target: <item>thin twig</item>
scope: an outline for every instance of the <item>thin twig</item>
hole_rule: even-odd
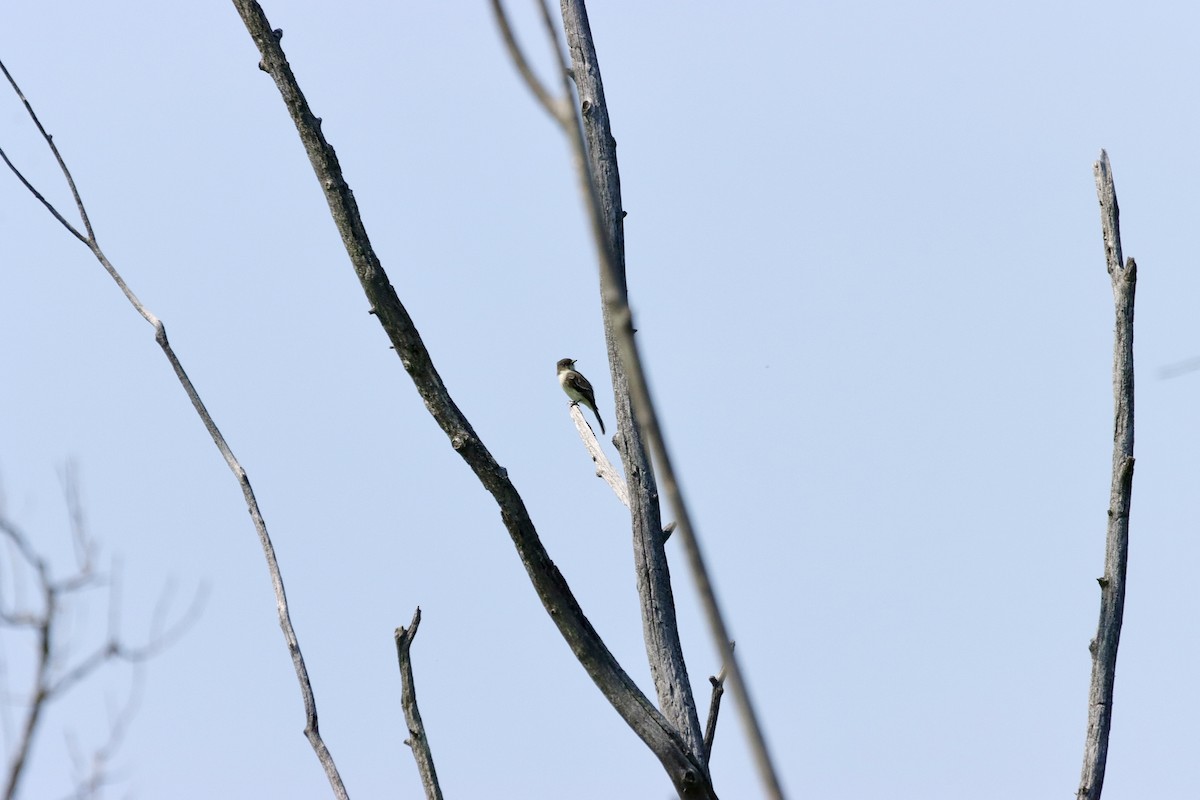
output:
[[[16,747],[11,758],[4,786],[3,800],[12,800],[17,794],[42,716],[48,703],[50,675],[54,652],[53,647],[56,625],[59,618],[59,593],[55,590],[46,561],[35,552],[29,540],[12,523],[0,518],[0,530],[14,545],[33,570],[41,590],[43,609],[40,614],[32,612],[28,614],[37,635],[36,657],[29,704],[26,710]]]
[[[145,663],[137,662],[132,667],[129,692],[121,706],[114,713],[110,713],[109,733],[105,742],[92,751],[85,767],[82,753],[72,736],[70,741],[72,758],[78,775],[74,791],[71,796],[77,800],[99,797],[101,788],[111,782],[108,766],[120,748],[139,707],[145,683]]]
[[[583,0],[561,0],[564,26],[572,59],[574,82],[578,86],[582,119],[577,135],[571,137],[578,172],[601,265],[601,282],[607,329],[612,331],[628,383],[636,422],[643,426],[682,540],[694,582],[699,593],[713,641],[728,669],[757,767],[768,796],[782,799],[783,793],[749,690],[735,655],[728,645],[731,639],[712,584],[697,535],[661,429],[640,358],[624,275],[623,222],[615,144],[611,131],[596,54]],[[569,91],[570,80],[564,73],[564,83]]]
[[[622,668],[587,619],[566,582],[542,544],[521,496],[452,398],[408,312],[397,295],[370,240],[352,192],[342,172],[335,151],[323,135],[320,121],[313,113],[298,84],[277,37],[259,4],[251,0],[232,0],[262,56],[260,66],[273,78],[313,167],[353,267],[371,307],[432,417],[447,435],[448,441],[498,503],[503,521],[541,602],[581,665],[616,710],[658,758],[682,797],[713,798],[705,767],[684,743],[672,725],[659,713]]]
[[[113,279],[136,311],[154,327],[156,340],[218,449],[238,482],[263,549],[276,598],[278,616],[299,683],[305,709],[306,721],[305,734],[318,757],[338,798],[348,797],[332,757],[320,735],[315,700],[300,647],[291,620],[282,577],[272,543],[247,474],[234,455],[169,343],[164,324],[142,304],[103,252],[98,244],[85,207],[69,169],[49,133],[45,130],[30,104],[4,65],[0,62],[0,67],[57,160],[70,189],[86,231],[84,236],[64,218],[30,183],[16,168],[0,148],[0,156],[18,178],[64,227],[84,243]]]
[[[422,782],[427,800],[442,800],[442,794],[424,727],[417,703],[410,651],[421,620],[421,611],[418,606],[408,628],[397,627],[394,634],[401,680],[402,696],[402,706],[409,734],[405,742],[412,750]]]
[[[724,692],[724,684],[727,674],[727,668],[724,664],[716,676],[710,676],[709,680],[712,688],[709,711],[705,728],[704,742],[706,762],[711,764],[711,756],[721,702]],[[734,649],[736,642],[730,642],[730,650]]]
[[[492,8],[510,57],[532,94],[547,113],[561,125],[563,124],[564,112],[562,102],[553,97],[533,71],[516,39],[501,0],[492,0]]]
[[[1101,588],[1101,605],[1097,636],[1091,643],[1092,664],[1087,732],[1078,800],[1099,800],[1103,788],[1112,718],[1116,662],[1123,619],[1129,538],[1129,522],[1134,464],[1134,390],[1133,325],[1137,267],[1133,258],[1123,263],[1119,224],[1119,209],[1107,152],[1102,150],[1094,172],[1099,199],[1107,269],[1113,289],[1116,318],[1113,367],[1114,423],[1112,473],[1106,539],[1104,576],[1098,580]]]
[[[49,563],[35,549],[30,538],[8,519],[0,515],[0,535],[9,542],[34,576],[41,597],[40,608],[5,613],[0,621],[5,626],[31,629],[37,642],[32,684],[16,744],[12,752],[2,795],[6,799],[17,796],[40,727],[50,704],[115,659],[134,665],[135,677],[140,674],[140,666],[170,644],[195,618],[190,612],[182,617],[177,628],[153,633],[147,643],[140,647],[129,646],[120,639],[112,621],[119,603],[119,581],[109,581],[110,629],[106,641],[69,667],[66,648],[59,640],[59,625],[67,614],[72,597],[101,583],[100,577],[92,571],[91,555],[96,552],[96,546],[83,529],[81,512],[73,509],[71,515],[81,526],[71,532],[79,553],[88,554],[67,577],[55,580]],[[118,748],[133,711],[134,698],[131,692],[129,703],[110,727],[109,741],[95,754],[106,762]],[[78,501],[78,493],[68,484],[66,488],[68,506]]]

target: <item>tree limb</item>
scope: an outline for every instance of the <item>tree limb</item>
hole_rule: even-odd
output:
[[[630,510],[633,533],[636,583],[642,610],[643,631],[649,665],[661,708],[698,760],[703,760],[703,744],[698,717],[679,638],[668,563],[666,558],[657,488],[639,428],[631,416],[628,386],[620,359],[616,353],[607,305],[603,307],[618,426],[616,443],[621,454],[628,488],[617,495]],[[544,26],[562,76],[563,97],[558,102],[547,98],[548,92],[528,67],[528,62],[516,42],[501,1],[493,0],[493,8],[510,54],[525,83],[573,144],[573,160],[587,193],[595,202],[596,193],[583,142],[583,131],[570,104],[572,72],[563,58],[548,7],[538,0]],[[621,244],[618,252],[623,259],[623,233],[618,229]]]
[[[1077,799],[1082,800],[1099,800],[1103,787],[1112,717],[1116,663],[1123,617],[1129,538],[1129,522],[1134,464],[1134,393],[1133,326],[1137,267],[1133,258],[1123,263],[1119,224],[1119,209],[1107,152],[1102,150],[1094,172],[1100,206],[1107,269],[1113,287],[1116,318],[1113,369],[1114,421],[1112,473],[1106,539],[1104,576],[1098,580],[1101,588],[1101,605],[1097,636],[1091,643],[1092,665],[1087,732],[1083,765]]]
[[[714,797],[703,765],[620,666],[583,613],[568,586],[543,546],[521,497],[451,397],[407,311],[396,294],[368,236],[352,192],[343,175],[335,151],[322,134],[319,120],[312,112],[279,45],[280,34],[274,33],[259,4],[250,0],[232,0],[262,56],[260,66],[272,76],[300,136],[355,271],[376,316],[434,420],[443,429],[451,445],[497,502],[505,525],[541,601],[578,660],[615,709],[660,760],[682,797]]]
[[[661,475],[714,642],[728,668],[759,775],[770,798],[783,798],[783,791],[736,656],[728,646],[731,641],[658,420],[636,343],[625,275],[623,220],[615,140],[612,135],[595,48],[583,0],[561,0],[563,22],[573,66],[570,72],[578,89],[581,124],[575,123],[579,133],[571,138],[578,173],[601,265],[601,287],[610,364],[618,409],[618,430],[625,440],[620,448],[623,457],[641,447],[641,424]],[[689,697],[675,719],[701,755],[703,746],[694,701]],[[639,550],[656,560],[655,541],[661,547],[661,535],[639,534]],[[647,490],[653,491],[653,471],[637,472],[625,464],[629,481],[648,481]],[[690,687],[683,668],[675,679]],[[632,403],[632,415],[623,396],[628,393]],[[571,87],[564,71],[564,85],[568,95]]]
[[[418,606],[408,628],[400,627],[396,628],[394,635],[401,678],[402,696],[402,706],[409,734],[404,743],[410,746],[419,771],[427,800],[442,800],[443,796],[438,781],[434,763],[417,703],[410,651],[421,620],[421,612]]]
[[[578,404],[573,403],[569,405],[569,412],[581,439],[592,460],[596,466],[596,475],[607,483],[618,499],[628,509],[630,504],[628,496],[627,485],[604,453],[593,431],[587,422]]]
[[[709,680],[712,688],[709,711],[705,727],[704,742],[706,763],[710,762],[712,749],[721,702],[724,692],[724,684],[727,674],[727,668],[723,666],[716,676],[710,676]],[[734,649],[736,642],[730,642],[730,650]]]
[[[70,233],[84,243],[113,279],[134,308],[155,329],[155,338],[219,451],[238,482],[260,541],[268,567],[275,595],[280,623],[299,683],[306,714],[305,734],[314,750],[338,798],[348,797],[333,759],[320,735],[315,700],[305,664],[291,620],[282,577],[273,545],[246,472],[231,450],[168,341],[164,323],[146,308],[128,286],[99,246],[85,207],[72,176],[52,137],[43,127],[33,109],[4,65],[0,62],[0,69],[24,104],[28,113],[54,155],[69,187],[86,232],[82,233],[36,190],[0,148],[0,156],[20,181]]]
[[[68,649],[61,639],[60,626],[69,616],[72,598],[104,581],[92,568],[97,546],[83,531],[75,486],[68,484],[67,494],[77,564],[65,578],[54,579],[50,565],[16,524],[0,514],[0,536],[10,544],[17,557],[11,558],[14,582],[24,569],[32,573],[40,599],[39,607],[23,608],[14,591],[13,608],[0,610],[0,626],[28,630],[36,640],[31,686],[14,746],[10,754],[7,772],[0,794],[6,800],[16,797],[47,710],[53,702],[111,662],[119,660],[134,665],[133,687],[127,701],[110,728],[108,741],[95,753],[89,777],[77,785],[76,794],[85,794],[105,780],[104,768],[119,746],[133,712],[140,683],[138,668],[164,648],[194,620],[195,606],[179,620],[178,625],[164,633],[152,630],[149,641],[141,647],[132,647],[122,642],[115,625],[119,606],[117,581],[109,581],[109,630],[105,642],[86,656],[69,665]],[[0,596],[0,608],[7,604],[8,598]]]
[[[497,21],[508,53],[522,78],[537,101],[550,116],[562,123],[564,115],[571,113],[569,105],[564,108],[564,104],[553,97],[533,71],[518,42],[503,7],[501,0],[491,0],[494,15]]]

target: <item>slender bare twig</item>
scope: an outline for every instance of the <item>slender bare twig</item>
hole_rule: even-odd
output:
[[[723,665],[721,669],[716,676],[710,676],[709,680],[712,687],[709,710],[705,728],[704,742],[706,762],[711,762],[711,753],[714,740],[721,702],[724,692],[724,685],[727,674],[727,666]],[[734,650],[736,642],[730,642],[730,649]]]
[[[79,776],[71,796],[75,800],[83,800],[99,796],[101,788],[110,782],[109,765],[122,744],[139,706],[145,682],[143,662],[134,662],[131,676],[129,691],[124,703],[111,715],[109,733],[105,742],[85,757],[72,736],[68,741],[76,772]]]
[[[627,484],[604,453],[594,433],[583,414],[578,404],[572,402],[569,406],[569,412],[581,439],[596,466],[596,475],[606,482],[619,500],[628,509],[630,505]]]
[[[45,560],[35,552],[27,538],[8,520],[0,519],[0,533],[10,540],[35,574],[41,591],[43,607],[42,612],[15,613],[8,615],[16,619],[28,619],[28,626],[35,628],[37,638],[36,655],[31,693],[17,745],[11,757],[3,793],[4,800],[10,800],[16,796],[41,719],[47,705],[56,625],[60,616],[60,593],[56,589]]]
[[[554,98],[533,71],[516,39],[512,28],[502,5],[502,0],[492,0],[492,7],[509,55],[525,83],[537,100],[551,117],[562,122],[566,114],[572,113],[569,104],[564,108],[563,102]]]
[[[625,279],[623,235],[624,212],[621,206],[619,173],[598,63],[583,0],[561,0],[561,8],[573,70],[561,65],[565,95],[570,96],[572,77],[578,90],[582,122],[572,114],[575,131],[568,133],[601,265],[601,284],[614,388],[619,406],[622,385],[627,383],[634,413],[628,424],[623,421],[618,407],[618,426],[629,437],[637,436],[637,425],[644,426],[654,459],[662,476],[665,491],[675,513],[679,531],[710,628],[711,637],[729,671],[761,780],[772,798],[783,798],[783,791],[737,658],[729,647],[730,638],[655,411],[638,350]],[[683,731],[693,728],[689,720],[677,719]],[[693,743],[702,748],[702,738],[693,734]],[[539,0],[545,18],[549,13],[544,0]],[[634,447],[622,447],[622,454],[634,452]],[[696,719],[693,701],[689,704],[692,719]]]
[[[418,606],[408,628],[396,627],[394,634],[402,686],[402,706],[409,734],[404,743],[411,748],[422,782],[427,800],[441,800],[442,794],[424,727],[417,703],[410,651],[421,620],[421,612]]]
[[[1123,261],[1119,224],[1119,208],[1107,152],[1102,150],[1093,170],[1099,199],[1107,269],[1113,289],[1116,317],[1113,366],[1114,422],[1112,472],[1107,526],[1104,576],[1098,580],[1101,588],[1101,605],[1097,636],[1091,643],[1092,664],[1087,732],[1080,784],[1077,794],[1078,800],[1100,800],[1103,786],[1112,718],[1116,662],[1123,617],[1129,538],[1129,522],[1134,464],[1134,390],[1133,325],[1137,267],[1133,258]]]
[[[0,62],[0,69],[22,102],[56,159],[68,185],[85,229],[86,235],[70,224],[58,210],[41,195],[15,166],[0,147],[0,156],[20,181],[68,231],[84,243],[113,279],[136,311],[154,327],[156,340],[216,446],[238,482],[264,552],[276,598],[279,620],[300,686],[306,717],[305,734],[323,767],[337,797],[346,798],[347,794],[333,759],[320,735],[314,695],[291,619],[282,577],[271,540],[247,474],[231,450],[168,341],[165,326],[135,295],[99,246],[85,207],[72,175],[51,136],[42,125],[32,107],[4,65]]]
[[[146,645],[134,647],[122,642],[112,621],[117,615],[119,582],[110,582],[110,627],[105,643],[71,665],[59,632],[59,627],[74,597],[100,583],[102,577],[93,571],[92,560],[96,552],[96,545],[82,528],[82,512],[73,506],[78,500],[78,493],[68,483],[67,498],[73,523],[72,537],[76,544],[76,566],[66,577],[56,579],[48,562],[39,554],[29,538],[11,521],[0,515],[0,535],[11,544],[37,583],[41,608],[22,609],[15,607],[20,601],[13,597],[14,608],[0,612],[0,623],[7,627],[31,630],[37,641],[32,684],[23,712],[21,731],[11,754],[6,778],[0,795],[6,799],[16,797],[47,708],[55,700],[114,660],[133,664],[135,672],[135,691],[131,691],[127,705],[111,725],[108,741],[95,753],[99,760],[89,783],[96,785],[103,780],[103,764],[110,760],[120,743],[136,702],[135,695],[140,666],[174,641],[195,619],[195,607],[165,632],[154,630]]]
[[[232,0],[262,56],[261,67],[273,78],[306,150],[352,264],[371,307],[434,420],[443,430],[453,447],[497,501],[502,519],[541,602],[582,666],[616,710],[659,759],[681,797],[715,798],[704,765],[620,666],[583,613],[566,582],[545,550],[522,498],[451,397],[410,315],[397,295],[371,243],[352,192],[343,175],[335,151],[323,135],[319,119],[312,112],[280,46],[280,35],[273,31],[259,4],[250,0]]]

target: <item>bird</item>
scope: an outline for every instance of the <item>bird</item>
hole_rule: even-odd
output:
[[[602,435],[605,434],[605,427],[597,409],[593,388],[589,381],[580,373],[573,368],[577,360],[566,358],[557,361],[557,377],[564,391],[573,403],[582,403],[592,411],[598,421]]]

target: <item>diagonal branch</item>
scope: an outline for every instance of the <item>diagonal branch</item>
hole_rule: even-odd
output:
[[[508,53],[522,78],[538,102],[549,115],[565,127],[568,123],[564,121],[565,115],[571,113],[569,106],[554,98],[534,72],[516,38],[501,0],[491,0],[492,8]]]
[[[569,587],[543,547],[522,498],[450,396],[413,321],[394,290],[368,236],[352,192],[343,175],[335,151],[323,136],[319,119],[312,112],[278,43],[283,33],[273,31],[259,4],[251,0],[232,0],[263,58],[259,65],[273,78],[307,153],[358,278],[375,314],[426,406],[455,449],[498,503],[503,521],[541,602],[585,670],[616,710],[659,759],[682,797],[714,798],[704,765],[625,673],[583,613]]]
[[[68,184],[87,233],[83,235],[65,219],[29,182],[16,168],[0,148],[0,156],[19,179],[64,227],[83,242],[106,270],[138,313],[154,327],[156,340],[218,449],[239,483],[266,558],[275,595],[280,623],[300,686],[306,717],[305,734],[318,757],[338,798],[346,798],[347,794],[331,755],[320,735],[315,700],[305,664],[292,623],[282,577],[271,540],[247,474],[228,445],[168,341],[164,324],[143,305],[108,259],[98,244],[84,205],[72,176],[50,135],[44,128],[8,70],[0,62],[0,67],[56,158]]]
[[[0,147],[0,156],[18,179],[49,212],[73,235],[86,245],[94,238],[90,223],[72,176],[55,144],[51,135],[46,131],[29,102],[5,66],[0,61],[0,70],[26,109],[28,114],[48,145],[65,177],[87,232],[86,236],[62,216],[58,211],[25,177],[15,166]]]
[[[613,491],[617,498],[627,509],[629,504],[627,485],[602,450],[594,433],[584,416],[578,404],[572,403],[569,407],[569,413],[574,423],[581,440],[596,467],[596,476],[605,481]]]
[[[1118,204],[1107,152],[1101,150],[1100,160],[1093,165],[1100,206],[1107,269],[1112,283],[1116,315],[1113,370],[1114,420],[1112,474],[1106,540],[1104,577],[1098,579],[1101,589],[1101,605],[1097,636],[1091,643],[1092,665],[1087,733],[1081,778],[1077,796],[1078,800],[1099,800],[1103,787],[1112,717],[1116,662],[1123,619],[1129,536],[1129,522],[1134,464],[1134,394],[1133,327],[1137,269],[1134,258],[1122,263]]]

